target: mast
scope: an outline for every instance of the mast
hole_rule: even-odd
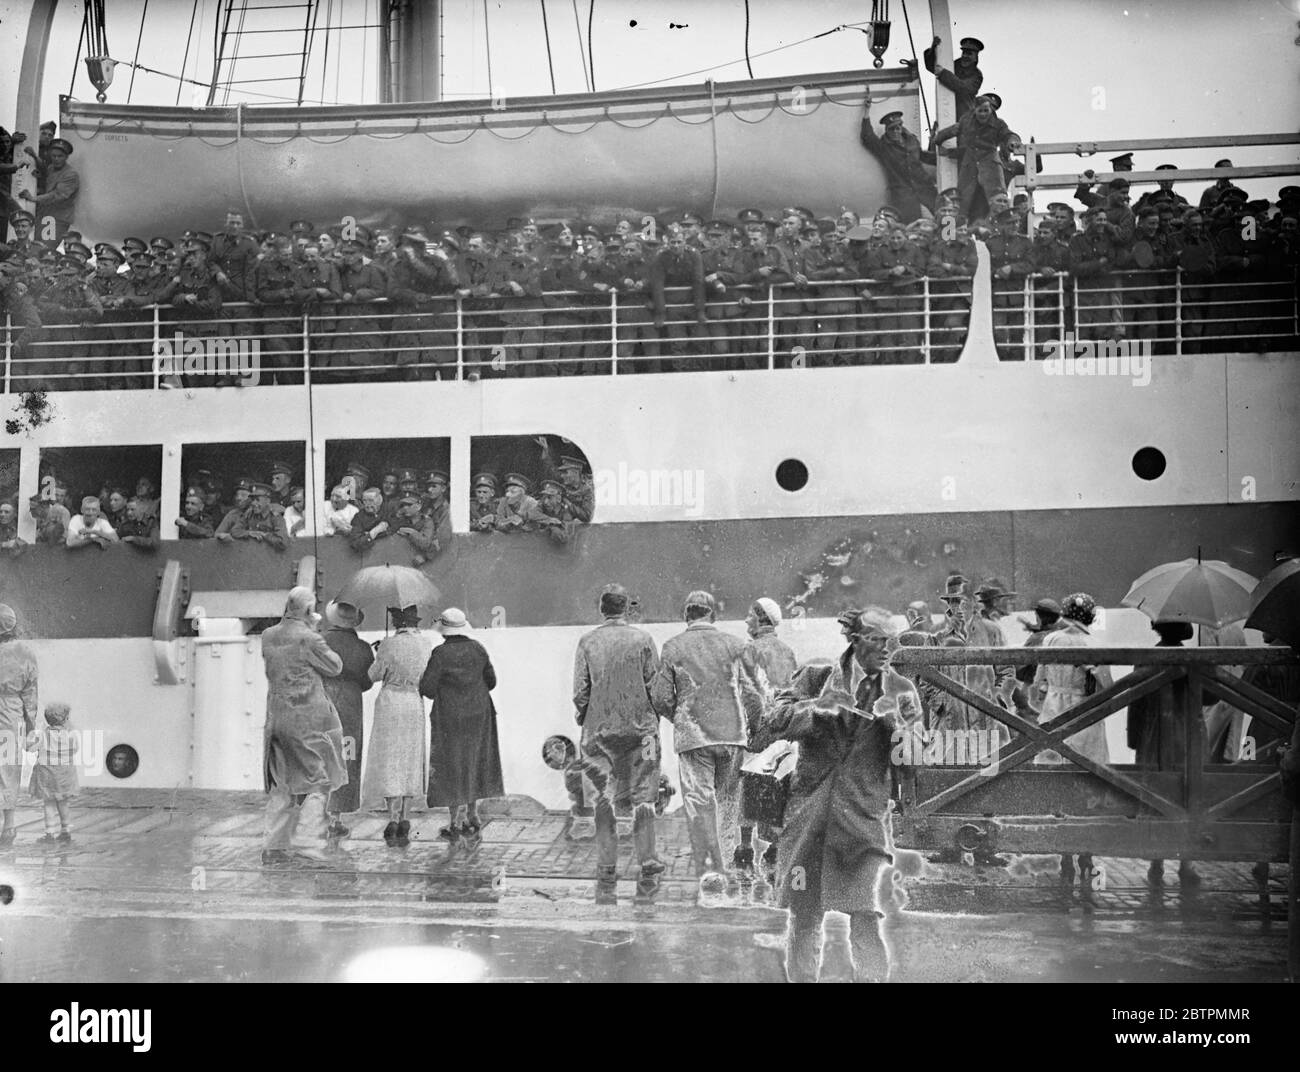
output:
[[[389,100],[394,103],[435,102],[441,100],[439,33],[442,9],[441,0],[390,0],[388,7],[388,51],[385,59],[389,66]]]
[[[942,39],[936,52],[935,65],[952,71],[955,44],[948,0],[929,0],[931,23],[934,35]],[[936,102],[936,123],[941,129],[956,122],[956,107],[955,94],[936,80],[935,84]],[[937,158],[937,185],[940,190],[957,186],[957,159],[939,154]]]

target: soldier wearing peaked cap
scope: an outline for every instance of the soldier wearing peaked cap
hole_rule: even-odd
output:
[[[40,219],[49,217],[54,220],[56,241],[70,229],[75,215],[80,186],[80,175],[67,161],[73,150],[72,144],[63,139],[55,139],[50,142],[46,153],[48,160],[44,173],[42,192],[34,195],[25,190],[19,192],[18,198],[31,204],[33,215]]]
[[[935,55],[942,38],[935,36],[930,47],[924,51],[923,58],[927,71],[935,75],[940,84],[955,94],[956,117],[959,121],[973,106],[983,82],[983,74],[978,65],[979,54],[983,51],[984,44],[971,36],[959,40],[959,55],[954,61],[952,71],[937,65]],[[904,61],[904,65],[915,73],[915,61]]]
[[[986,214],[989,199],[996,193],[1005,192],[1005,176],[1002,163],[1004,158],[1019,146],[1020,138],[996,113],[991,100],[978,96],[969,112],[961,116],[958,122],[935,132],[933,142],[936,151],[954,155],[954,151],[941,149],[942,143],[954,137],[958,140],[955,154],[958,158],[958,184],[962,214],[972,220]]]
[[[395,315],[390,345],[396,348],[395,363],[398,367],[395,378],[406,380],[434,379],[455,364],[456,320],[455,308],[450,298],[459,284],[456,252],[448,252],[445,239],[431,255],[426,249],[427,241],[423,232],[407,232],[402,235],[395,260],[388,273],[388,297]]]
[[[935,155],[924,150],[916,136],[904,128],[902,111],[891,111],[878,119],[884,129],[881,135],[876,134],[871,119],[871,99],[869,95],[864,99],[864,112],[860,132],[860,141],[865,148],[879,159],[887,174],[889,201],[900,208],[900,217],[907,223],[922,216],[922,206],[932,205],[937,199],[934,177]]]
[[[59,258],[53,282],[38,295],[36,301],[40,321],[47,326],[42,340],[31,347],[30,374],[37,379],[24,386],[28,390],[64,390],[87,389],[92,380],[80,379],[85,367],[81,359],[86,347],[67,343],[82,343],[91,335],[87,325],[97,324],[103,317],[103,305],[97,293],[85,280],[85,261],[79,257],[66,254]],[[92,367],[96,373],[100,369],[97,360]],[[103,386],[97,375],[92,382]],[[70,325],[55,328],[47,325]]]
[[[1189,205],[1187,199],[1173,191],[1174,182],[1170,180],[1160,180],[1157,190],[1144,192],[1133,207],[1135,213],[1147,207],[1156,203],[1156,198],[1161,194],[1166,195],[1160,199],[1165,200],[1180,207],[1179,211]],[[1155,170],[1176,170],[1176,164],[1162,164],[1157,166]]]
[[[104,310],[102,335],[114,341],[91,346],[92,356],[102,359],[95,364],[107,375],[107,379],[100,378],[98,382],[113,388],[136,388],[144,386],[143,378],[131,377],[127,381],[121,377],[130,370],[131,363],[120,360],[135,351],[143,354],[148,348],[141,333],[125,325],[137,316],[132,310],[136,307],[135,291],[131,279],[117,271],[125,261],[121,251],[105,242],[95,246],[96,267],[89,283],[100,299]],[[139,341],[135,348],[127,344],[133,337]]]
[[[476,475],[473,480],[472,495],[470,506],[470,526],[472,531],[481,532],[490,532],[495,531],[497,515],[500,501],[497,492],[497,482],[492,474],[484,472]]]
[[[221,523],[214,536],[221,541],[244,540],[264,543],[279,551],[283,551],[287,548],[288,536],[282,511],[272,509],[271,486],[261,482],[252,482],[249,502],[241,509],[232,510]]]
[[[538,504],[540,512],[549,520],[544,526],[548,536],[556,544],[567,545],[571,543],[576,533],[577,523],[564,497],[564,485],[558,480],[547,478],[542,481],[539,487]]]
[[[293,468],[287,463],[282,461],[274,461],[270,468],[271,479],[270,488],[270,493],[272,505],[282,510],[289,505],[292,489]]]
[[[536,499],[529,494],[531,483],[526,476],[510,472],[505,479],[505,493],[498,506],[495,524],[497,532],[531,532],[550,527],[551,521],[542,511]]]

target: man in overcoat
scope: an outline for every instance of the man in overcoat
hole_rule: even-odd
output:
[[[262,633],[262,651],[268,684],[264,748],[264,778],[268,796],[262,860],[263,866],[324,862],[324,853],[318,848],[298,848],[291,853],[295,831],[301,823],[310,837],[319,838],[325,834],[327,796],[347,783],[341,723],[336,709],[325,690],[323,679],[337,677],[343,669],[343,661],[314,628],[316,598],[312,590],[298,585],[290,591],[281,623]]]
[[[789,909],[786,968],[789,981],[816,981],[820,970],[823,916],[828,910],[848,913],[855,981],[885,981],[890,959],[881,933],[877,889],[881,873],[892,862],[891,801],[893,782],[891,756],[896,733],[920,717],[920,700],[913,683],[887,666],[888,634],[860,611],[852,615],[845,629],[850,646],[835,663],[813,662],[800,667],[753,738],[751,746],[765,747],[777,739],[795,741],[800,749],[778,851],[777,872],[780,905]]]

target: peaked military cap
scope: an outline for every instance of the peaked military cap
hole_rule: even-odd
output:
[[[473,488],[488,487],[495,492],[497,485],[497,480],[493,474],[487,472],[483,472],[476,475],[473,480]]]
[[[426,486],[441,482],[444,485],[449,485],[449,476],[445,471],[439,470],[430,470],[426,476]]]
[[[314,233],[315,229],[314,224],[309,221],[299,219],[290,223],[290,232],[295,235],[303,233],[309,234]]]
[[[506,486],[517,486],[523,489],[527,493],[531,488],[531,481],[526,477],[517,473],[507,473],[505,480]]]
[[[541,481],[540,490],[544,492],[550,490],[552,490],[562,495],[565,489],[561,482],[550,478]]]
[[[903,119],[903,115],[902,111],[893,111],[881,116],[879,120],[880,124],[886,126],[895,121],[901,123]]]
[[[987,91],[982,94],[991,104],[995,111],[1000,110],[1003,105],[1003,101],[999,94],[991,91]]]
[[[270,485],[259,481],[255,481],[248,484],[248,489],[252,495],[270,495],[272,491]]]
[[[98,261],[106,258],[110,260],[114,260],[120,264],[124,262],[125,258],[120,250],[106,243],[100,243],[95,248],[95,255]]]
[[[147,243],[143,239],[136,237],[128,237],[122,240],[121,248],[125,251],[146,250],[149,248]]]
[[[1161,164],[1156,167],[1155,170],[1176,170],[1178,165],[1172,164],[1165,163],[1167,164]]]
[[[270,471],[273,475],[278,474],[292,476],[293,470],[287,463],[280,461],[274,461],[270,467]]]
[[[10,219],[12,223],[23,221],[34,223],[35,219],[34,215],[30,211],[20,209],[11,214]]]
[[[56,138],[49,143],[48,150],[60,150],[70,156],[73,152],[73,146],[66,139]]]
[[[414,484],[418,484],[419,478],[415,470],[408,468],[400,468],[396,474],[399,485],[409,483]]]
[[[175,247],[171,240],[165,237],[155,237],[150,240],[150,248],[156,250],[161,249],[167,251]]]
[[[1133,154],[1129,152],[1110,159],[1112,170],[1132,170]]]
[[[760,222],[764,221],[764,214],[759,210],[755,208],[746,208],[739,213],[737,218],[741,223]]]
[[[984,50],[984,44],[978,39],[971,37],[965,37],[959,40],[959,49],[962,51],[971,50],[978,53]]]

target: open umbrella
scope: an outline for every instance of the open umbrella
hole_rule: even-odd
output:
[[[344,586],[336,598],[357,605],[373,623],[384,620],[387,607],[419,606],[421,616],[427,620],[434,613],[441,598],[438,589],[423,573],[412,567],[384,565],[361,569]]]
[[[1280,638],[1293,648],[1300,648],[1300,560],[1292,559],[1276,567],[1260,581],[1250,596],[1250,612],[1245,626]]]
[[[1202,561],[1198,558],[1163,564],[1148,571],[1134,581],[1120,605],[1139,609],[1154,621],[1183,621],[1217,628],[1245,618],[1249,610],[1250,593],[1257,583],[1256,578],[1217,560]]]

